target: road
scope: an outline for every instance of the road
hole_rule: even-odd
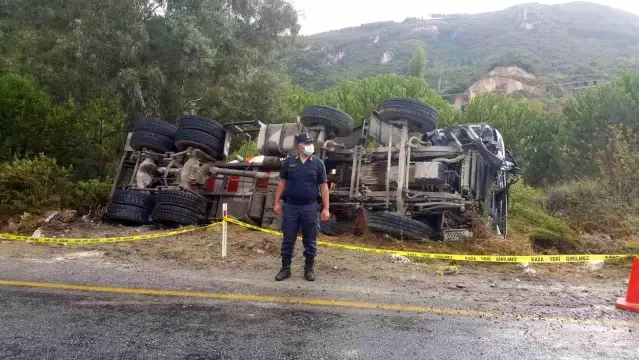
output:
[[[26,261],[0,258],[0,343],[0,359],[635,359],[639,358],[639,343],[636,338],[639,327],[639,317],[625,313],[605,321],[591,321],[586,317],[562,319],[533,312],[520,316],[459,307],[452,303],[428,301],[383,293],[371,296],[341,289],[316,292],[313,287],[323,288],[322,283],[307,283],[296,277],[286,284],[270,282],[230,281],[222,271],[207,278],[190,271],[159,272],[155,269],[117,268],[105,263]],[[143,295],[142,287],[156,289],[154,295]],[[96,284],[85,287],[67,286],[54,284]]]

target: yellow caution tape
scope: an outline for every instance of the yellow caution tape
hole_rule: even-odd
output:
[[[206,226],[197,227],[165,232],[150,234],[130,236],[120,237],[98,238],[55,238],[39,237],[41,238],[8,234],[0,234],[0,239],[4,240],[15,241],[41,243],[68,244],[86,244],[109,243],[131,242],[145,240],[154,239],[172,236],[179,235],[213,227],[222,223],[220,221]]]
[[[581,262],[597,260],[623,259],[637,256],[628,254],[612,255],[594,254],[572,255],[528,255],[524,256],[498,255],[475,255],[445,254],[429,253],[397,250],[372,248],[350,245],[332,243],[321,241],[317,241],[318,245],[329,247],[369,253],[384,254],[395,254],[415,258],[438,259],[456,261],[486,262],[501,263],[560,263]],[[224,217],[225,221],[247,228],[278,236],[282,236],[281,232],[263,228],[245,223],[229,217]]]

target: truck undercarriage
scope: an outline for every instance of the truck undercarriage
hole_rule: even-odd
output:
[[[439,113],[429,105],[408,99],[388,99],[355,129],[351,117],[335,108],[319,105],[307,106],[296,123],[272,124],[249,122],[223,125],[198,116],[185,116],[178,127],[153,119],[140,119],[129,137],[114,185],[108,216],[113,220],[137,223],[154,222],[166,225],[190,225],[221,217],[221,205],[227,202],[230,215],[266,228],[280,229],[282,220],[273,211],[274,193],[283,159],[295,151],[294,137],[302,131],[309,132],[315,141],[316,153],[325,163],[329,180],[330,207],[333,220],[320,226],[325,234],[333,234],[353,223],[358,216],[363,216],[369,230],[401,238],[423,238],[453,240],[470,236],[477,219],[487,220],[495,234],[506,236],[510,184],[514,181],[518,168],[499,131],[486,124],[470,124],[438,129]],[[227,159],[232,136],[257,136],[257,150],[261,155],[248,159]]]

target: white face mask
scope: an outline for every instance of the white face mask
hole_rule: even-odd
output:
[[[303,147],[303,152],[307,155],[309,156],[313,154],[314,152],[314,145],[312,144],[308,144]]]

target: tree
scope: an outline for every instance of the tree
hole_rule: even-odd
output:
[[[424,79],[394,75],[382,75],[361,80],[345,80],[338,85],[319,93],[306,92],[296,86],[293,91],[289,91],[289,97],[287,101],[295,112],[299,114],[304,106],[314,104],[321,104],[335,107],[349,114],[358,124],[363,117],[370,116],[373,110],[377,110],[382,101],[395,97],[403,97],[418,100],[431,105],[438,109],[440,113],[440,125],[445,126],[453,123],[455,116],[452,106],[442,98],[437,95],[436,91],[430,88]]]
[[[427,60],[425,49],[419,45],[414,55],[409,64],[408,69],[408,75],[414,77],[420,78],[424,80]]]
[[[563,112],[565,120],[562,130],[562,141],[566,146],[566,153],[567,161],[565,170],[570,172],[574,176],[589,178],[598,176],[599,170],[594,160],[597,156],[608,144],[614,136],[612,132],[613,125],[624,133],[639,131],[639,124],[636,120],[639,116],[639,110],[633,97],[639,94],[633,94],[632,79],[619,78],[616,84],[585,90],[569,100],[564,107]],[[633,149],[637,150],[636,140]]]

